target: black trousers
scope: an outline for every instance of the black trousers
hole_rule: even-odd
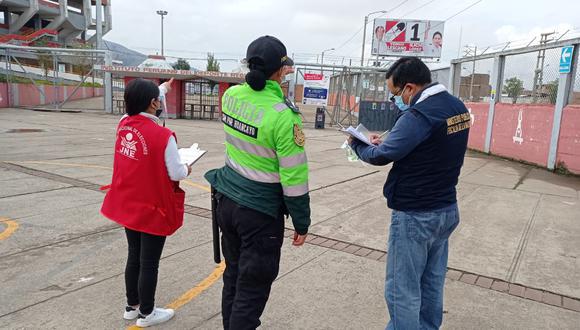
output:
[[[238,204],[225,196],[219,198],[217,210],[218,223],[222,233],[222,248],[226,263],[226,269],[223,276],[224,285],[222,295],[222,307],[223,325],[225,330],[255,329],[261,324],[259,319],[264,309],[270,293],[272,283],[277,277],[279,270],[280,254],[284,236],[284,219],[282,213],[276,218]]]
[[[128,257],[125,272],[125,279],[127,303],[130,306],[140,305],[140,312],[144,315],[150,314],[153,310],[155,302],[155,294],[157,283],[159,262],[166,238],[165,236],[158,236],[140,232],[125,228],[128,245]]]

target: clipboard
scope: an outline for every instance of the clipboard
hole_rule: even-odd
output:
[[[345,129],[340,129],[339,131],[356,139],[370,146],[374,146],[368,139],[368,137],[364,134],[358,130],[351,126]]]
[[[182,148],[178,149],[178,152],[182,163],[191,166],[204,156],[207,152],[208,151],[199,149],[197,142],[190,147],[188,148]]]

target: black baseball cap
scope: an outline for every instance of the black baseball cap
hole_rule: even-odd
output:
[[[287,56],[287,50],[283,43],[278,39],[272,36],[268,36],[266,35],[254,40],[248,47],[246,55],[245,62],[256,69],[264,72],[268,75],[274,72],[283,66],[293,66],[294,62],[291,58]]]

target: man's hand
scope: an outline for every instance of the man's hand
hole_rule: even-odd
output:
[[[187,175],[189,176],[191,174],[192,170],[192,166],[190,165],[186,165],[187,167],[187,171],[188,171]]]
[[[352,145],[354,139],[353,137],[349,135],[347,138],[347,141],[349,145]]]
[[[379,134],[370,134],[369,136],[369,140],[372,144],[377,145],[381,144],[382,142],[382,141]]]
[[[302,235],[298,234],[295,230],[292,245],[297,246],[302,246],[305,242],[307,235],[307,234]]]

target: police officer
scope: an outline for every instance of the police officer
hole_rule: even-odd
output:
[[[308,166],[304,147],[305,141],[299,111],[284,97],[280,83],[294,62],[287,55],[286,48],[280,40],[271,36],[263,36],[252,42],[247,49],[246,60],[250,70],[246,77],[246,83],[228,89],[222,99],[222,107],[226,146],[225,166],[206,173],[205,177],[218,192],[217,220],[222,233],[222,248],[226,263],[222,296],[222,313],[224,329],[256,329],[260,324],[260,317],[268,299],[272,283],[278,275],[281,249],[284,233],[284,214],[290,214],[295,229],[293,245],[300,246],[304,244],[310,223],[310,200],[308,191]]]

